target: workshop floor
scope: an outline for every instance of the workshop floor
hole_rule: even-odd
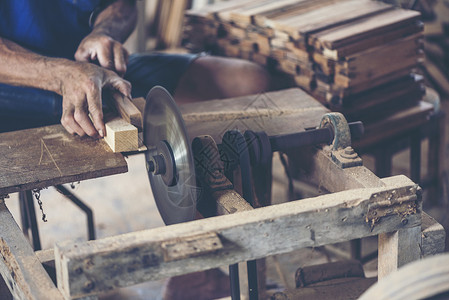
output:
[[[146,174],[144,156],[137,155],[126,158],[130,169],[128,173],[83,182],[74,184],[73,192],[94,209],[97,234],[98,238],[156,227],[164,226],[162,221],[157,211]],[[55,190],[51,188],[40,191],[44,211],[47,216],[48,222],[39,222],[43,249],[53,248],[54,243],[68,239],[81,241],[86,240],[87,231],[84,214]],[[340,257],[347,255],[348,243],[343,243],[325,251],[321,248],[315,249],[306,249],[292,253],[268,258],[267,262],[268,268],[267,275],[268,283],[273,287],[294,287],[294,275],[297,268],[301,266],[322,263],[337,259],[336,252]],[[112,300],[119,299],[142,300],[162,299],[166,279],[156,282],[146,283],[106,295],[102,299]],[[287,199],[286,179],[283,167],[276,155],[275,157],[273,194],[273,201],[281,202]],[[427,212],[438,220],[448,231],[449,227],[449,204],[447,192],[442,194],[439,207],[430,207]],[[408,174],[409,152],[405,151],[395,156],[393,162],[394,174]],[[19,220],[18,203],[18,195],[13,193],[6,203],[17,220]],[[377,243],[375,237],[363,241],[363,251],[368,253],[375,249]],[[364,265],[367,277],[376,276],[377,261],[373,261]],[[444,169],[449,173],[449,143],[445,148],[445,156]],[[372,168],[372,159],[364,156],[364,163],[368,168]],[[449,116],[449,101],[443,101],[442,106]],[[449,121],[446,120],[446,134],[449,133]],[[425,157],[426,146],[424,142],[423,147],[423,157]],[[41,216],[41,212],[36,208],[37,217]],[[443,190],[449,188],[445,186]]]

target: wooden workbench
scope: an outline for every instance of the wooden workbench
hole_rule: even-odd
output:
[[[419,258],[427,238],[421,235],[421,205],[418,186],[403,175],[380,180],[363,166],[339,168],[332,161],[326,149],[310,153],[310,167],[304,170],[332,194],[256,209],[240,209],[242,203],[248,205],[234,190],[220,191],[217,204],[226,215],[81,243],[70,241],[58,243],[48,257],[44,259],[35,254],[1,199],[0,202],[0,272],[13,296],[18,299],[72,299],[93,297],[101,292],[150,280],[198,271],[281,253],[379,234],[379,274],[384,276],[402,265]],[[0,183],[0,194],[125,172],[126,163],[120,154],[113,154],[103,142],[69,136],[60,125],[0,135],[0,149],[2,176]],[[181,108],[191,138],[201,134],[211,134],[219,144],[225,131],[231,129],[265,131],[270,135],[292,133],[318,126],[322,116],[329,111],[298,88],[258,95],[186,105]],[[43,261],[55,264],[58,280],[57,288],[42,266]]]
[[[82,138],[70,135],[60,124],[44,127],[4,133],[0,133],[0,195],[27,190],[36,189],[56,185],[127,172],[127,164],[121,153],[113,153],[103,140],[94,140],[90,138]]]

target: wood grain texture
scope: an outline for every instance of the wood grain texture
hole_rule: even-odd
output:
[[[379,235],[378,248],[379,253],[378,258],[378,278],[379,280],[396,271],[400,267],[415,260],[419,260],[421,257],[420,248],[421,250],[421,226],[410,228],[387,233],[383,233]]]
[[[314,149],[308,148],[301,149],[293,149],[287,153],[289,157],[291,165],[299,166],[304,175],[304,180],[311,182],[314,184],[318,185],[319,189],[328,192],[337,192],[350,189],[381,187],[386,184],[372,172],[364,166],[360,166],[342,169],[334,163],[331,157],[330,151]]]
[[[281,20],[277,20],[277,28],[286,31],[294,38],[305,42],[306,35],[315,32],[354,21],[361,18],[387,10],[392,9],[391,6],[380,2],[367,0],[351,0],[347,1],[342,1],[313,10],[306,13],[297,15],[290,18],[286,18]]]
[[[424,212],[422,214],[422,257],[430,256],[444,252],[445,248],[445,243],[446,233],[443,226],[430,216]]]
[[[242,132],[246,130],[261,131],[266,131],[268,135],[274,135],[292,133],[305,130],[307,128],[318,126],[323,115],[329,111],[316,100],[305,92],[297,88],[241,97],[219,100],[213,100],[205,102],[188,104],[180,107],[187,129],[187,131],[191,139],[197,136],[206,134],[212,136],[217,143],[221,143],[221,139],[223,135],[227,130],[238,129]]]
[[[81,138],[71,135],[60,125],[54,125],[45,127],[5,133],[0,134],[0,167],[1,171],[0,182],[0,194],[6,194],[20,191],[46,187],[54,185],[67,183],[127,172],[127,165],[122,155],[113,153],[103,140],[96,140],[89,138]]]
[[[401,176],[388,179],[385,187],[351,190],[247,211],[148,230],[82,243],[65,242],[56,244],[55,253],[59,289],[67,296],[76,297],[92,294],[120,286],[208,269],[251,259],[255,259],[306,247],[323,245],[408,228],[421,226],[421,210],[408,210],[409,205],[418,200],[416,196],[416,184]],[[162,243],[177,238],[182,239],[209,233],[217,233],[224,247],[215,252],[166,263],[163,258]],[[389,197],[393,193],[402,197]]]
[[[139,143],[138,132],[137,128],[129,123],[123,119],[119,118],[115,118],[105,123],[106,130],[106,134],[104,138],[105,141],[109,146],[113,152],[125,152],[138,151],[139,147]]]
[[[130,98],[124,96],[120,93],[116,92],[118,93],[113,93],[112,97],[113,97],[116,108],[120,116],[129,123],[137,127],[138,128],[142,129],[143,125],[143,120],[141,112],[136,106]]]
[[[381,13],[361,19],[359,22],[353,22],[322,31],[312,35],[309,44],[315,45],[318,49],[323,48],[334,49],[378,35],[387,35],[383,40],[378,40],[378,45],[409,35],[406,29],[409,28],[413,31],[420,31],[420,27],[417,23],[420,17],[420,13],[416,11],[397,9],[385,11]],[[400,29],[403,31],[395,32]],[[396,34],[387,34],[393,32]]]
[[[33,300],[50,299],[61,300],[65,299],[53,283],[40,262],[9,211],[6,207],[3,201],[0,201],[0,255],[2,259],[0,259],[0,272],[14,298],[18,300]]]

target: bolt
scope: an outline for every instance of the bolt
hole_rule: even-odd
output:
[[[83,273],[83,269],[80,267],[79,267],[74,270],[75,274],[79,275]]]
[[[357,154],[352,147],[348,146],[341,152],[340,156],[346,159],[355,159],[359,156]]]
[[[351,155],[355,153],[354,149],[351,147],[349,146],[344,149],[344,153],[348,155]]]
[[[405,218],[401,220],[401,221],[403,225],[407,225],[408,223],[408,219]]]

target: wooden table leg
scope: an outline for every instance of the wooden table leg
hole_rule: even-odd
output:
[[[400,267],[410,262],[420,259],[421,255],[421,226],[411,227],[413,228],[402,229],[395,232],[379,234],[378,249],[379,247],[378,266],[378,278],[379,280],[391,273],[395,271]]]

